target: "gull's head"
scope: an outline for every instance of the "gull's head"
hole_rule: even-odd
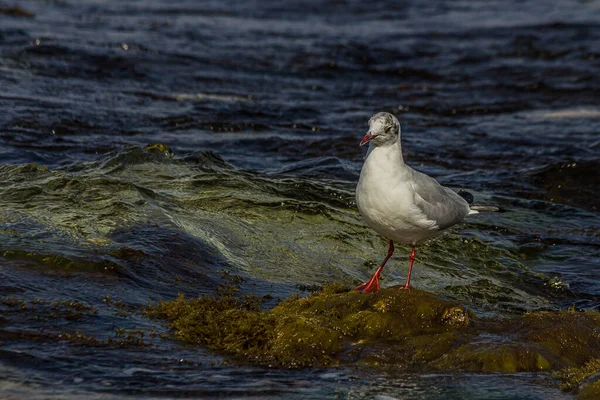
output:
[[[361,146],[369,142],[373,143],[376,146],[383,146],[392,144],[398,141],[398,138],[400,134],[400,125],[398,119],[392,114],[385,112],[379,112],[372,116],[369,121],[369,130],[360,143]]]

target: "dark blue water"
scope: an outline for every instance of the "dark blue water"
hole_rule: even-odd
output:
[[[9,398],[217,397],[298,398],[567,399],[549,375],[396,375],[349,369],[285,371],[255,368],[161,338],[166,328],[140,312],[147,301],[213,293],[233,275],[241,277],[241,292],[280,297],[333,281],[352,285],[365,280],[385,252],[386,242],[362,224],[352,198],[364,154],[358,144],[374,111],[389,111],[400,118],[406,162],[451,187],[470,189],[479,204],[495,205],[505,212],[482,214],[419,249],[413,285],[462,302],[481,315],[505,316],[530,310],[565,308],[596,309],[600,308],[600,200],[600,1],[472,1],[406,2],[316,1],[294,2],[260,1],[236,4],[212,1],[0,1],[0,394]],[[404,282],[408,252],[400,247],[381,284],[387,286]]]

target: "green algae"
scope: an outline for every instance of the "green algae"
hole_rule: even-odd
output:
[[[595,400],[600,399],[600,380],[583,387],[580,391],[577,397],[577,400]]]
[[[98,311],[97,307],[89,305],[77,300],[56,300],[52,301],[37,299],[31,301],[27,301],[13,297],[0,298],[0,305],[7,306],[6,314],[27,314],[30,319],[37,321],[47,321],[59,319],[63,319],[69,321],[79,320],[86,317],[90,317],[96,315]]]
[[[565,390],[573,390],[586,379],[596,373],[600,372],[600,359],[593,359],[579,367],[568,367],[556,373],[555,376],[562,381],[561,388]]]
[[[496,372],[509,373],[529,371],[553,371],[570,366],[580,366],[591,358],[600,356],[600,344],[598,340],[600,333],[600,313],[594,312],[555,311],[557,312],[537,312],[527,313],[521,316],[500,320],[479,320],[478,333],[472,342],[452,350],[436,361],[436,366],[441,369],[458,369],[476,372]]]
[[[167,320],[174,333],[175,338],[188,342],[198,344],[254,362],[285,367],[334,366],[355,358],[359,350],[366,349],[382,340],[402,340],[413,335],[435,334],[469,327],[471,314],[455,303],[439,299],[429,293],[420,291],[405,292],[394,290],[384,290],[372,296],[365,296],[355,292],[341,292],[341,285],[327,286],[320,294],[304,298],[292,298],[281,303],[267,312],[261,310],[258,299],[251,297],[237,299],[229,295],[218,298],[206,296],[188,300],[182,295],[170,302],[162,302],[148,307],[147,314],[151,317]]]
[[[577,398],[579,400],[591,400],[600,398],[600,358],[595,358],[578,367],[568,367],[555,373],[555,377],[561,380],[561,389],[569,391],[579,391]],[[591,383],[587,381],[591,379]]]
[[[260,306],[260,299],[249,297],[238,299],[231,293],[217,297],[204,296],[188,300],[182,294],[172,301],[149,306],[146,312],[150,317],[166,320],[176,339],[205,346],[216,351],[228,354],[241,361],[288,368],[333,366],[351,364],[361,367],[393,368],[399,370],[461,371],[513,373],[517,372],[558,371],[567,367],[578,367],[595,358],[600,358],[600,314],[596,312],[534,312],[506,319],[482,319],[456,302],[442,299],[431,293],[418,290],[406,291],[390,288],[368,295],[346,290],[339,284],[324,287],[322,292],[305,298],[293,297],[264,312]]]
[[[168,146],[164,144],[160,143],[153,143],[155,144],[149,144],[142,149],[148,153],[153,154],[165,155],[163,156],[167,157],[173,157],[173,153],[172,149]]]
[[[97,307],[75,299],[57,300],[39,299],[25,300],[14,297],[0,297],[0,321],[5,323],[9,321],[17,323],[21,328],[6,330],[0,329],[0,340],[10,340],[55,341],[80,345],[100,347],[137,347],[150,346],[159,338],[165,337],[163,333],[157,333],[154,329],[148,332],[141,329],[116,328],[112,337],[109,332],[98,330],[94,333],[86,332],[81,328],[87,322],[98,316],[99,311]],[[105,303],[108,308],[117,308],[115,315],[119,316],[121,308],[130,308],[119,301],[114,302],[107,296]]]
[[[258,301],[250,297],[238,299],[230,295],[225,295],[218,299],[213,297],[203,297],[187,300],[183,295],[179,295],[174,301],[162,303],[148,307],[147,314],[154,318],[166,319],[174,332],[174,337],[183,341],[202,345],[213,349],[225,351],[251,358],[259,355],[265,352],[265,343],[272,339],[273,326],[275,322],[271,316],[260,310]]]

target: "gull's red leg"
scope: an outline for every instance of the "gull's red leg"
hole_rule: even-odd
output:
[[[389,246],[387,255],[381,264],[373,275],[370,280],[354,288],[354,290],[358,290],[362,293],[369,293],[378,291],[380,288],[379,280],[381,272],[386,263],[394,252],[394,247],[393,242],[391,239],[389,242]]]
[[[406,284],[402,287],[400,289],[410,290],[410,279],[414,261],[416,254],[415,250],[415,246],[413,246],[409,257],[410,261],[409,269],[407,277]]]

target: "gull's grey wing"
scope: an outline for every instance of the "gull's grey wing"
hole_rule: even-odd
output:
[[[413,188],[415,196],[415,202],[418,207],[428,219],[435,220],[440,230],[445,229],[460,222],[471,212],[468,204],[462,197],[452,190],[441,185],[434,179],[409,167],[411,178],[411,184]]]

